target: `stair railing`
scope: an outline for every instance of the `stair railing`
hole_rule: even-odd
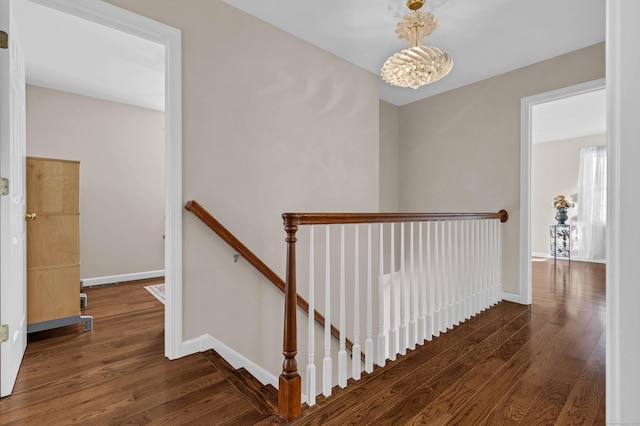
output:
[[[283,213],[287,247],[283,351],[284,359],[282,373],[279,378],[278,408],[280,416],[287,422],[300,417],[302,409],[302,380],[297,368],[297,344],[296,311],[297,289],[296,245],[299,226],[308,225],[309,265],[309,309],[315,310],[315,281],[324,281],[325,315],[327,322],[331,321],[332,282],[331,261],[331,228],[339,226],[339,319],[338,386],[345,387],[347,383],[346,328],[346,268],[351,264],[349,281],[353,283],[353,338],[351,378],[359,381],[362,367],[366,373],[372,372],[374,363],[381,367],[385,365],[386,359],[395,360],[396,356],[446,331],[501,300],[501,233],[499,223],[508,221],[508,214],[504,209],[497,213],[431,213],[379,214],[323,213]],[[309,362],[306,370],[305,387],[308,406],[315,405],[316,383],[314,328],[311,321],[308,330]],[[331,338],[325,331],[322,383],[322,394],[328,397],[332,391]],[[315,229],[317,225],[325,225],[325,272],[315,270]],[[345,251],[346,226],[353,229],[353,256]],[[365,335],[364,366],[360,361],[360,335]],[[360,241],[366,241],[366,262],[360,263]],[[375,315],[378,323],[376,352],[373,345]],[[360,312],[360,294],[366,294],[365,312]],[[360,235],[361,224],[366,224],[366,237]],[[374,292],[373,280],[377,273],[378,291]],[[378,257],[372,254],[377,243]],[[373,304],[377,293],[377,307]],[[389,235],[386,246],[384,235]],[[385,266],[389,274],[384,274]]]
[[[197,217],[228,244],[243,258],[277,287],[284,292],[286,287],[285,281],[275,272],[270,268],[244,244],[195,200],[191,200],[185,205],[185,209],[192,213]],[[303,298],[296,294],[294,297],[295,304],[308,314],[309,312],[309,303]],[[325,318],[314,308],[313,315],[315,322],[324,328],[325,324]],[[337,339],[339,336],[339,330],[332,324],[329,328],[330,334]],[[350,340],[345,343],[350,351],[353,344]]]

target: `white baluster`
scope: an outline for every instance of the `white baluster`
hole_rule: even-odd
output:
[[[345,288],[346,284],[345,275],[345,225],[341,225],[340,229],[341,233],[340,242],[340,312],[339,329],[340,337],[338,359],[338,385],[342,388],[346,387],[347,381],[347,365],[346,342],[346,327],[345,323],[346,315],[346,292]]]
[[[425,303],[426,307],[425,334],[425,338],[427,341],[431,341],[434,334],[434,317],[433,313],[435,308],[435,303],[432,303],[435,299],[433,291],[435,291],[433,283],[431,265],[431,222],[426,222],[427,227],[426,246],[426,262],[425,279],[426,299]]]
[[[390,245],[390,281],[389,285],[390,291],[390,318],[389,341],[389,359],[393,361],[396,359],[397,349],[396,345],[397,343],[397,336],[395,322],[395,281],[394,277],[395,267],[395,224],[391,222]]]
[[[448,295],[447,299],[448,305],[447,328],[453,328],[455,314],[454,310],[455,288],[455,278],[453,272],[453,265],[454,261],[452,249],[453,244],[452,243],[452,221],[448,221],[447,225],[448,253],[448,263],[448,290],[447,288]]]
[[[453,251],[454,255],[452,262],[454,265],[454,308],[453,323],[456,327],[460,322],[460,285],[461,281],[460,272],[460,262],[461,256],[460,258],[458,239],[459,241],[459,234],[458,229],[459,225],[459,221],[456,220],[454,223],[454,233],[453,237],[454,243]]]
[[[495,241],[494,236],[494,220],[492,219],[488,221],[488,225],[489,263],[490,274],[488,302],[489,302],[489,306],[493,306],[495,303],[495,258],[494,245]]]
[[[418,344],[422,344],[426,338],[426,331],[425,296],[425,288],[423,278],[423,231],[422,233],[423,226],[422,222],[418,222],[418,264],[419,269],[418,280],[418,297],[419,301],[418,306],[418,319],[417,342]]]
[[[441,236],[441,269],[442,274],[441,287],[441,307],[440,330],[441,333],[446,333],[448,324],[447,320],[448,316],[447,308],[448,294],[448,285],[449,283],[447,275],[446,260],[445,233],[445,223],[443,220],[441,223],[440,238]]]
[[[325,241],[326,239],[325,256],[325,330],[324,337],[325,353],[323,361],[323,396],[330,396],[332,392],[332,370],[331,347],[331,314],[330,285],[330,226],[326,224]]]
[[[480,232],[481,226],[481,222],[479,219],[476,223],[476,282],[475,305],[474,312],[477,314],[481,312],[481,301],[482,279],[482,266],[481,257],[482,253],[481,246],[481,236]]]
[[[493,291],[491,300],[491,304],[494,305],[498,302],[498,242],[496,238],[498,234],[498,219],[494,219],[491,223],[491,250],[493,262],[492,261],[493,277]]]
[[[499,292],[498,297],[498,301],[502,301],[502,247],[501,226],[498,222],[497,237],[497,252],[498,250],[497,257],[498,261],[497,270],[498,274],[497,283]]]
[[[434,283],[434,298],[433,327],[433,336],[438,337],[440,333],[442,321],[441,320],[441,279],[439,261],[439,225],[437,221],[434,224]]]
[[[416,323],[415,314],[414,275],[414,223],[410,222],[410,253],[409,286],[409,302],[410,300],[409,308],[410,312],[409,331],[408,344],[411,349],[415,349],[417,340],[416,339]]]
[[[470,316],[475,316],[477,312],[475,311],[476,305],[476,287],[477,281],[476,258],[476,240],[475,236],[476,228],[476,220],[472,220],[470,223],[470,245],[469,249],[470,283],[470,303],[469,312]]]
[[[458,293],[459,297],[458,302],[459,306],[458,311],[458,317],[460,323],[464,322],[465,318],[464,301],[464,292],[463,288],[464,284],[464,270],[465,266],[464,259],[464,221],[460,221],[459,225],[458,248],[458,266],[459,264],[458,273]]]
[[[469,226],[469,222],[465,220],[462,224],[462,257],[463,269],[462,292],[463,313],[462,318],[463,320],[470,319],[469,300],[469,257],[468,253],[469,247],[469,234],[468,230]]]
[[[354,305],[354,340],[352,348],[352,377],[356,380],[360,380],[361,376],[361,358],[360,335],[360,295],[359,289],[360,285],[359,278],[359,270],[360,266],[359,257],[359,229],[356,223],[354,234]]]
[[[474,279],[473,257],[474,251],[474,220],[470,220],[468,224],[468,235],[467,239],[468,243],[467,252],[467,263],[468,273],[467,277],[468,281],[468,309],[467,307],[468,318],[473,317],[474,313],[473,308],[474,299],[473,301],[474,285],[473,287]]]
[[[483,310],[486,310],[489,306],[489,287],[490,283],[489,260],[489,249],[488,224],[489,220],[483,220],[483,240],[484,244],[483,251],[484,278],[483,305]]]
[[[484,226],[484,221],[479,219],[479,258],[480,280],[479,307],[478,313],[485,310],[485,298],[486,274],[485,249]]]
[[[484,227],[485,221],[480,219],[479,223],[480,227],[480,251],[478,252],[480,260],[480,311],[484,311],[487,305],[485,299],[487,284],[487,264],[486,255],[487,253],[485,245],[486,244],[485,231]]]
[[[458,317],[460,323],[464,322],[465,315],[464,298],[464,285],[465,281],[464,272],[465,266],[464,259],[464,221],[460,221],[459,224],[458,236],[459,240],[458,253],[458,293],[459,297],[458,302],[459,306],[458,311]]]
[[[496,301],[497,294],[496,279],[496,253],[495,251],[496,247],[495,234],[496,236],[495,224],[496,220],[491,220],[489,224],[490,246],[490,268],[491,272],[490,277],[491,277],[490,286],[490,304],[491,306],[495,305]]]
[[[386,349],[386,344],[384,330],[385,326],[384,325],[385,312],[384,307],[384,280],[383,267],[384,263],[383,250],[384,243],[383,242],[383,225],[381,222],[379,225],[379,278],[378,282],[379,284],[378,288],[379,296],[378,302],[379,312],[379,323],[378,346],[378,365],[382,367],[386,365],[386,357],[385,353]]]
[[[459,318],[461,323],[465,321],[466,315],[466,251],[466,231],[465,227],[466,225],[466,221],[460,221],[460,237],[459,244],[460,242],[459,250],[460,262],[459,277],[460,307]]]
[[[306,372],[307,376],[306,387],[307,403],[310,407],[316,404],[316,377],[315,354],[315,323],[313,314],[315,310],[314,297],[315,290],[314,281],[315,276],[314,271],[314,226],[310,225],[309,260],[309,293],[308,340],[308,363]]]
[[[405,241],[404,222],[401,222],[400,227],[400,259],[401,263],[400,268],[400,304],[399,308],[400,312],[399,337],[399,353],[402,355],[406,355],[407,341],[406,319],[405,314],[405,287],[404,289],[405,281]]]
[[[499,219],[496,222],[496,288],[497,286],[496,302],[502,301],[502,295],[501,272],[501,242],[500,237],[501,223]]]
[[[367,330],[367,336],[365,342],[365,371],[370,374],[373,370],[374,359],[373,340],[373,317],[372,310],[373,312],[372,289],[372,228],[371,224],[368,224],[367,231],[367,322],[366,326]]]

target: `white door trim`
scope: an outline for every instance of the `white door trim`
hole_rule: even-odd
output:
[[[165,82],[165,223],[165,273],[166,293],[165,316],[165,354],[170,360],[183,356],[182,349],[182,167],[182,116],[181,31],[177,29],[99,0],[29,0],[36,3],[164,45],[166,57]]]
[[[519,303],[532,304],[531,242],[531,213],[530,209],[531,191],[531,156],[532,134],[532,114],[534,106],[540,104],[602,89],[606,86],[605,78],[563,88],[526,97],[521,99],[521,140],[520,195],[520,256]]]

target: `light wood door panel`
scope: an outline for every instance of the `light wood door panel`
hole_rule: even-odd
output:
[[[29,231],[27,237],[28,252],[27,263],[30,269],[76,264],[80,264],[79,237],[79,215],[75,214],[65,215],[54,215],[38,214],[35,220],[29,222]]]
[[[79,192],[79,162],[27,157],[27,214],[36,213],[36,218],[27,220],[27,323],[31,324],[80,315],[80,295]]]
[[[79,265],[59,268],[51,268],[40,270],[28,270],[27,275],[27,295],[37,295],[37,297],[28,297],[27,308],[27,320],[29,324],[72,316],[80,314],[79,294],[80,270]]]
[[[27,182],[28,204],[28,213],[35,212],[41,214],[52,213],[79,214],[79,183],[80,164],[76,161],[55,160],[30,157],[27,162],[27,173],[29,177]]]

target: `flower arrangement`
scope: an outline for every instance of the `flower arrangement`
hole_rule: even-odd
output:
[[[559,212],[564,212],[568,211],[566,210],[575,206],[575,204],[570,202],[566,199],[564,195],[559,195],[553,200],[552,207]]]

